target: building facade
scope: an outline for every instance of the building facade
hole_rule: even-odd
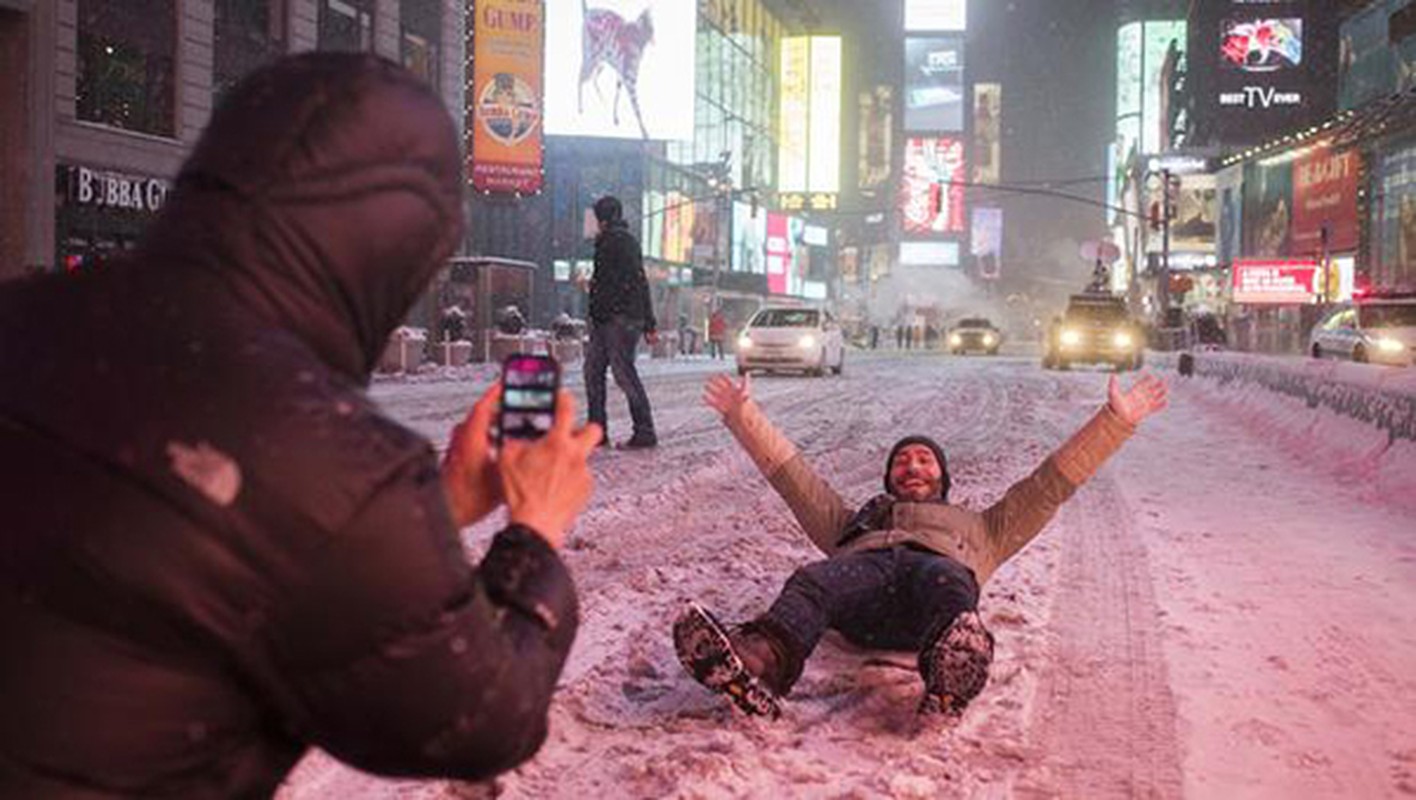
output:
[[[133,246],[148,221],[160,211],[180,165],[200,135],[222,93],[251,70],[284,53],[317,50],[370,51],[400,62],[429,80],[451,110],[462,107],[464,9],[461,0],[62,0],[0,0],[0,161],[0,280],[38,271],[86,268]]]

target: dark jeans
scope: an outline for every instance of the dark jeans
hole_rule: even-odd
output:
[[[767,613],[751,624],[753,628],[779,638],[792,663],[784,666],[784,683],[791,684],[800,673],[801,667],[828,628],[838,630],[851,642],[867,648],[917,651],[934,641],[959,613],[977,608],[979,588],[972,570],[950,558],[910,546],[895,547],[847,554],[802,567],[793,574]]]
[[[724,356],[724,346],[722,341],[710,339],[709,342],[709,347],[710,355],[716,359],[722,359]]]
[[[592,322],[590,326],[589,344],[584,363],[584,371],[589,421],[599,423],[608,435],[606,404],[606,370],[611,370],[616,384],[627,397],[635,435],[642,438],[655,436],[651,406],[635,365],[635,356],[642,329],[641,325],[616,318],[607,322]]]

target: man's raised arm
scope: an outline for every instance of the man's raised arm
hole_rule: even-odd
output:
[[[751,397],[750,379],[745,376],[738,384],[726,375],[716,375],[705,385],[705,403],[720,414],[724,423],[775,490],[787,503],[797,521],[813,542],[828,555],[834,552],[842,530],[853,514],[835,490],[814,472],[797,449],[770,421]]]
[[[1111,377],[1108,388],[1108,403],[1031,474],[1012,486],[1002,498],[983,513],[992,547],[991,559],[995,569],[1030,542],[1053,517],[1060,506],[1120,448],[1145,418],[1164,408],[1167,402],[1165,382],[1148,373],[1128,390],[1122,390],[1115,376]]]

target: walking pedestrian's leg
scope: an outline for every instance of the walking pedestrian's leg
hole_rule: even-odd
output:
[[[631,441],[636,444],[650,446],[657,443],[650,402],[636,368],[635,357],[640,331],[637,327],[630,327],[618,322],[606,327],[612,332],[613,343],[609,348],[610,369],[618,386],[626,395],[634,429]]]
[[[592,322],[588,346],[583,365],[586,396],[588,421],[600,424],[605,432],[605,442],[609,437],[607,421],[606,400],[606,372],[610,364],[609,335],[609,326]]]

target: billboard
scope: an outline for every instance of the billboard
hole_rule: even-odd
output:
[[[1338,61],[1338,8],[1328,0],[1269,0],[1259,3],[1242,0],[1211,0],[1196,4],[1190,28],[1185,88],[1196,98],[1193,108],[1195,140],[1200,145],[1217,144],[1229,146],[1268,141],[1280,132],[1306,127],[1326,116],[1335,105],[1333,70]]]
[[[960,250],[958,241],[901,241],[900,246],[900,255],[899,262],[902,266],[955,267],[960,266]]]
[[[790,275],[793,249],[789,233],[789,221],[787,216],[779,213],[767,213],[766,218],[766,231],[765,254],[768,292],[772,294],[783,295],[789,293]]]
[[[971,242],[971,254],[978,259],[980,277],[986,279],[997,279],[1000,275],[1000,266],[1002,251],[1003,212],[1001,208],[991,207],[976,207],[972,209]]]
[[[1380,159],[1376,178],[1380,187],[1372,200],[1374,235],[1373,249],[1377,268],[1374,275],[1378,283],[1409,271],[1416,262],[1416,147],[1408,146],[1383,154]]]
[[[466,129],[470,138],[467,148],[471,183],[476,191],[530,193],[540,190],[543,180],[542,113],[542,45],[539,0],[484,0],[478,5],[472,43],[471,91],[467,103]]]
[[[964,118],[964,45],[962,37],[949,37],[909,38],[905,39],[904,122],[906,131],[937,132],[954,132],[963,130]]]
[[[1180,176],[1180,187],[1175,197],[1175,215],[1171,225],[1171,250],[1208,254],[1214,252],[1217,229],[1217,210],[1216,183],[1213,175],[1194,174]]]
[[[1292,213],[1292,161],[1278,160],[1246,164],[1244,177],[1242,253],[1247,256],[1274,257],[1288,255]]]
[[[859,94],[860,120],[858,161],[858,181],[860,189],[870,191],[880,189],[890,180],[892,168],[893,116],[894,96],[893,87],[881,85]]]
[[[1244,169],[1242,165],[1236,165],[1225,169],[1216,174],[1217,218],[1217,262],[1221,265],[1231,264],[1241,256],[1243,209],[1243,199],[1242,190]]]
[[[1260,304],[1304,304],[1314,302],[1316,298],[1316,281],[1318,265],[1310,261],[1252,259],[1242,259],[1234,263],[1232,270],[1233,301],[1237,303]]]
[[[778,189],[783,208],[834,209],[840,188],[842,63],[841,39],[837,36],[784,37],[780,49]]]
[[[765,256],[765,247],[767,235],[767,214],[760,209],[755,210],[748,203],[734,202],[732,208],[732,223],[730,266],[730,271],[757,274],[766,274]]]
[[[687,0],[545,0],[545,83],[546,133],[560,135],[665,140],[691,140],[694,126],[697,4]],[[536,0],[520,0],[519,8],[537,8]],[[476,23],[482,25],[484,13],[479,2]]]
[[[964,233],[966,229],[964,196],[966,175],[963,141],[956,137],[926,137],[912,136],[906,138],[900,196],[903,229],[906,234]]]
[[[1001,86],[996,83],[982,83],[974,85],[974,108],[973,121],[974,139],[972,179],[975,183],[997,184],[1001,179]]]
[[[1392,9],[1390,0],[1381,0],[1356,13],[1342,24],[1339,45],[1339,108],[1345,110],[1354,108],[1374,99],[1394,92],[1396,88],[1395,59],[1389,39],[1389,19]]]
[[[1163,69],[1170,49],[1183,50],[1186,42],[1187,22],[1181,21],[1146,21],[1143,30],[1141,127],[1141,147],[1143,153],[1152,154],[1164,151],[1168,140],[1168,122],[1164,99],[1166,94]]]
[[[1294,255],[1317,255],[1323,252],[1331,253],[1357,250],[1359,235],[1357,213],[1358,177],[1359,161],[1356,151],[1335,152],[1324,146],[1308,152],[1293,163],[1293,187],[1294,201],[1290,251]]]
[[[904,17],[906,31],[932,32],[937,31],[964,31],[967,26],[967,0],[905,0]]]

